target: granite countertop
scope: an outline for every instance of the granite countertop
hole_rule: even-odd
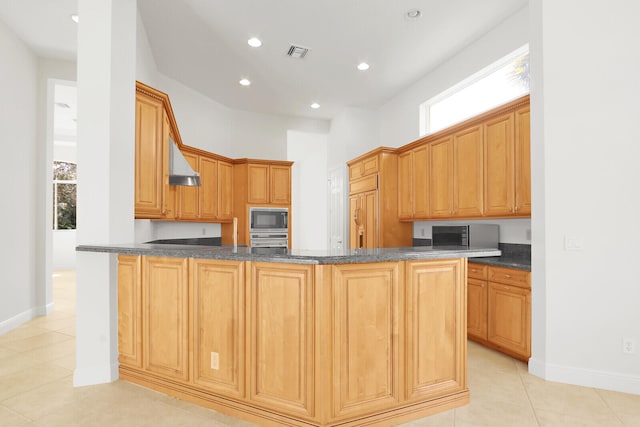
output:
[[[476,263],[502,267],[513,268],[522,270],[531,271],[531,258],[527,257],[508,255],[501,255],[503,256],[489,257],[481,257],[475,258],[469,261]]]
[[[421,260],[455,258],[498,257],[502,254],[499,249],[489,248],[470,248],[458,246],[448,247],[416,247],[360,249],[322,250],[303,250],[279,248],[254,248],[246,247],[167,244],[143,243],[130,244],[98,245],[80,245],[75,250],[83,252],[98,252],[134,255],[164,256],[169,257],[273,262],[301,264],[342,264],[376,262],[412,260]]]

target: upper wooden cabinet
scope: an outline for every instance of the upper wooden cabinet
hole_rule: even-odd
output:
[[[364,248],[410,246],[412,239],[412,229],[410,224],[400,222],[398,211],[399,206],[398,197],[398,155],[391,149],[382,147],[348,162],[351,178],[349,183],[350,203],[350,248]]]
[[[422,218],[427,218],[429,214],[429,155],[430,153],[429,146],[424,145],[409,151],[402,153],[398,156],[398,193],[399,207],[398,214],[401,219]]]
[[[530,181],[530,146],[529,105],[515,111],[494,118],[484,123],[485,141],[485,208],[487,216],[527,216],[531,214]]]
[[[164,171],[168,166],[167,146],[168,140],[164,117],[164,107],[162,101],[146,93],[136,92],[136,114],[135,135],[136,139],[135,156],[135,212],[136,218],[163,218],[163,213],[164,180],[165,176]]]
[[[247,165],[248,179],[248,191],[247,202],[253,204],[262,204],[266,205],[273,204],[291,204],[291,170],[290,165],[262,164],[254,164],[250,163]]]
[[[398,216],[403,220],[476,218],[491,217],[530,216],[531,208],[529,96],[527,96],[454,126],[423,138],[398,149]]]

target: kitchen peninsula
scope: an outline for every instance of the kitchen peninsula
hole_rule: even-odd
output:
[[[243,247],[136,244],[129,245],[79,246],[78,251],[118,253],[118,335],[121,378],[266,426],[336,426],[393,425],[468,404],[466,333],[466,294],[467,258],[500,255],[498,249],[450,247],[434,249],[430,247],[313,251],[278,249],[270,250]]]

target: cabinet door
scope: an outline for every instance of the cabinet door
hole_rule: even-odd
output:
[[[456,133],[453,140],[454,154],[453,153],[454,165],[454,216],[459,217],[478,217],[483,215],[483,151],[482,130],[482,126],[476,126]]]
[[[530,354],[530,290],[493,282],[489,282],[488,293],[488,341],[506,350],[528,358]]]
[[[413,196],[414,192],[413,184],[414,180],[413,161],[413,151],[409,151],[398,155],[398,214],[401,219],[409,219],[413,218],[414,206]]]
[[[248,293],[250,306],[249,323],[249,348],[250,384],[249,397],[252,402],[282,412],[300,416],[314,417],[314,320],[314,284],[313,267],[306,265],[289,265],[269,263],[252,263],[250,286]]]
[[[349,197],[349,230],[350,234],[349,243],[351,249],[363,247],[364,243],[364,235],[362,231],[364,229],[361,205],[362,204],[361,195],[356,194]]]
[[[244,283],[244,262],[195,259],[192,263],[191,270],[192,291],[190,297],[190,313],[193,332],[191,374],[193,383],[215,392],[236,397],[244,397],[245,347],[244,320],[245,294]]]
[[[400,292],[399,281],[403,263],[385,263],[341,265],[334,266],[333,289],[334,300],[333,321],[333,416],[353,416],[387,408],[398,404],[400,400],[400,374],[401,352]]]
[[[453,260],[408,262],[406,276],[406,353],[405,358],[407,362],[406,375],[406,395],[408,400],[422,400],[426,397],[435,397],[466,389],[466,338],[464,304],[464,281],[466,264],[464,260]]]
[[[378,247],[379,234],[378,213],[378,191],[370,191],[365,193],[364,194],[362,203],[364,207],[364,248],[374,248]]]
[[[530,114],[529,105],[515,112],[515,195],[515,213],[519,215],[531,215],[531,172],[530,133]]]
[[[248,203],[259,204],[269,204],[269,165],[263,164],[248,164]]]
[[[188,380],[188,278],[187,259],[181,258],[151,257],[143,257],[142,263],[143,269],[142,280],[143,328],[143,366],[146,371],[184,381]]]
[[[233,218],[233,165],[229,163],[221,161],[218,161],[218,204],[217,202],[218,212],[217,217],[221,220],[229,220]]]
[[[162,102],[137,93],[136,102],[135,169],[135,218],[161,218],[163,213],[163,167],[164,163],[163,154],[163,138],[164,112]]]
[[[484,126],[485,140],[485,215],[494,216],[514,215],[514,130],[513,126],[514,118],[513,113],[509,113],[486,122]]]
[[[169,161],[170,157],[169,144],[174,142],[169,141],[170,136],[173,141],[174,137],[171,132],[169,118],[165,110],[164,117],[163,141],[164,139],[163,148],[164,165],[163,168],[163,187],[164,191],[163,196],[163,219],[170,220],[175,220],[177,216],[177,209],[176,205],[177,199],[177,187],[169,184]]]
[[[202,156],[199,156],[199,174],[200,172],[201,186],[198,188],[199,200],[198,206],[199,210],[198,218],[205,220],[214,220],[217,218],[218,208],[218,163],[216,160]]]
[[[199,187],[193,186],[179,186],[178,193],[178,202],[179,208],[178,217],[181,219],[197,219],[199,215]],[[190,165],[195,171],[199,171],[199,164],[198,155],[190,153],[183,152],[184,157]]]
[[[487,340],[487,282],[485,281],[472,278],[468,278],[467,283],[467,334],[469,336],[484,340]]]
[[[429,145],[424,146],[413,150],[413,194],[414,216],[415,219],[427,219],[429,215]]]
[[[291,169],[289,166],[271,165],[269,170],[271,187],[270,190],[270,202],[274,204],[291,204]]]
[[[118,343],[119,361],[122,365],[126,365],[139,368],[142,367],[142,324],[141,320],[142,312],[141,277],[140,256],[132,256],[118,255]]]
[[[430,144],[430,166],[429,170],[430,186],[430,216],[435,218],[440,217],[451,217],[453,213],[453,145],[451,137],[447,137]]]

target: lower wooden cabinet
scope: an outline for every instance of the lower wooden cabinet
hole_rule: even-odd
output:
[[[469,263],[467,285],[467,333],[469,338],[524,361],[528,361],[531,353],[531,295],[530,272],[521,270]]]
[[[179,258],[151,257],[142,257],[142,344],[143,368],[149,372],[181,380],[188,380],[189,331],[188,326],[188,278],[187,259]]]
[[[138,256],[119,256],[118,275],[120,377],[262,425],[281,426],[389,425],[392,419],[406,421],[464,405],[470,400],[466,380],[466,347],[464,300],[466,259],[323,265],[315,265]]]
[[[438,397],[462,391],[466,388],[466,343],[464,302],[464,281],[466,264],[466,260],[443,260],[424,262],[418,261],[407,263],[406,282],[406,327],[406,396],[409,401]]]
[[[240,397],[245,396],[245,367],[243,362],[245,355],[245,343],[244,339],[245,315],[244,263],[236,261],[225,261],[193,259],[190,268],[190,282],[191,286],[189,312],[192,329],[192,345],[191,376],[193,384],[224,395]]]
[[[309,417],[314,417],[314,356],[313,352],[314,322],[314,283],[312,266],[306,265],[263,263],[252,263],[251,277],[248,290],[249,324],[249,357],[250,381],[249,400],[280,412]]]

